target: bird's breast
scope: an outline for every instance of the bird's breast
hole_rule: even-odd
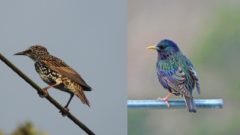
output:
[[[36,62],[35,64],[35,68],[37,72],[40,76],[43,81],[49,84],[52,84],[56,82],[54,81],[62,76],[56,72],[52,70],[46,65],[45,64],[40,62]]]

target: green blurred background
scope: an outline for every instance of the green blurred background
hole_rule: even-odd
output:
[[[201,95],[194,94],[194,98],[220,98],[224,99],[224,108],[215,110],[207,109],[199,109],[196,114],[191,114],[185,109],[171,109],[167,110],[151,109],[144,109],[136,110],[131,108],[128,112],[128,135],[204,135],[202,134],[210,135],[240,135],[240,85],[239,81],[240,71],[240,4],[240,0],[213,0],[209,1],[205,0],[200,1],[192,0],[184,0],[180,1],[176,0],[171,1],[161,0],[129,0],[128,33],[128,94],[128,99],[157,99],[158,96],[164,97],[168,92],[162,88],[158,81],[155,70],[156,52],[145,50],[146,46],[157,43],[162,39],[167,38],[171,39],[178,43],[181,49],[192,61],[195,66],[200,77],[201,89]]]

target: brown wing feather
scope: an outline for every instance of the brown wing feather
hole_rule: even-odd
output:
[[[81,89],[79,91],[79,89],[75,91],[75,93],[77,96],[78,97],[79,97],[82,102],[83,103],[89,106],[90,108],[90,104],[87,98],[84,93]]]
[[[49,65],[49,68],[57,72],[66,77],[67,77],[77,83],[83,87],[84,87],[85,92],[86,91],[91,91],[91,87],[87,84],[77,72],[66,64],[61,60],[60,59],[55,57],[54,59],[43,60],[42,62],[44,62],[48,67]]]

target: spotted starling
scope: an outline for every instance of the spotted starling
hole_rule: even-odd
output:
[[[35,68],[37,72],[40,76],[42,80],[48,84],[49,86],[43,88],[43,90],[45,94],[39,96],[45,96],[48,94],[47,90],[52,87],[56,88],[62,91],[66,92],[70,94],[70,97],[67,103],[64,107],[66,111],[69,111],[68,107],[74,95],[75,95],[80,98],[81,102],[85,104],[89,106],[90,106],[90,104],[84,93],[84,91],[91,91],[91,87],[87,84],[77,72],[60,59],[54,56],[50,55],[46,48],[40,45],[36,45],[32,46],[28,49],[24,51],[14,54],[17,55],[24,55],[30,57],[35,63]]]
[[[193,65],[189,59],[185,56],[182,53],[178,47],[177,44],[170,40],[166,39],[161,41],[156,45],[150,46],[149,45],[148,49],[153,49],[157,51],[158,53],[158,57],[156,65],[158,79],[162,86],[169,91],[169,94],[164,98],[158,98],[164,101],[167,105],[169,108],[168,98],[173,94],[179,96],[179,95],[184,96],[189,112],[196,112],[196,107],[193,100],[192,92],[195,86],[196,86],[198,94],[200,94],[200,90],[199,81],[198,77]]]

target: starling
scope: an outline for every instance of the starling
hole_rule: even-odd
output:
[[[42,96],[46,96],[48,94],[47,90],[52,87],[56,88],[62,91],[66,92],[70,94],[70,97],[67,103],[64,107],[65,111],[69,111],[68,107],[74,95],[75,95],[80,98],[80,99],[84,105],[85,104],[89,106],[90,108],[90,104],[84,93],[84,91],[91,91],[91,87],[87,84],[77,72],[60,59],[54,56],[50,55],[46,48],[40,45],[36,45],[32,46],[26,50],[15,54],[16,55],[24,55],[30,57],[35,63],[35,68],[37,72],[40,76],[42,80],[48,84],[48,86],[44,88],[43,89],[44,95],[40,95],[42,98]]]
[[[173,94],[177,96],[182,95],[185,99],[185,101],[188,108],[189,112],[196,112],[196,107],[193,100],[192,92],[196,85],[197,93],[200,94],[200,89],[199,80],[196,72],[193,65],[189,59],[184,55],[182,53],[178,47],[177,44],[170,40],[166,39],[165,39],[161,41],[156,45],[150,46],[146,48],[151,49],[153,49],[157,51],[158,55],[156,66],[157,74],[159,81],[163,87],[169,91],[169,93],[166,97],[162,98],[157,98],[164,101],[169,108],[170,106],[168,102],[169,97]]]

